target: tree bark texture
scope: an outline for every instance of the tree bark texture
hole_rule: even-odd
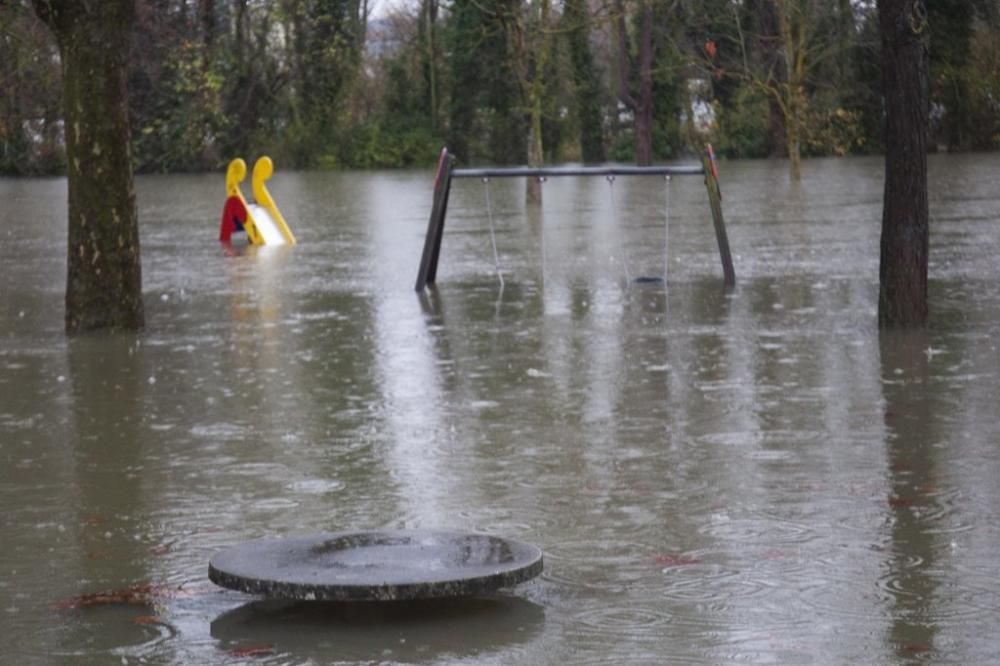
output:
[[[568,40],[568,47],[573,68],[578,119],[580,127],[580,139],[582,159],[585,163],[599,163],[605,161],[606,157],[603,134],[603,115],[601,95],[602,85],[590,46],[591,23],[586,0],[568,0],[564,3],[563,20]]]
[[[777,8],[779,28],[784,53],[785,81],[778,86],[782,100],[781,104],[784,112],[785,140],[791,178],[795,181],[801,180],[801,143],[808,103],[805,91],[805,87],[808,71],[807,59],[809,36],[804,24],[811,19],[805,14],[804,8],[782,2]]]
[[[68,334],[100,329],[135,330],[144,325],[138,226],[130,148],[127,93],[127,62],[135,0],[103,0],[99,2],[79,2],[75,0],[34,0],[36,11],[55,33],[61,54],[68,185],[68,254],[65,323]]]
[[[428,112],[431,128],[436,130],[439,124],[438,117],[439,96],[437,71],[438,65],[438,28],[437,24],[439,8],[439,0],[422,0],[419,36],[424,45],[424,61],[423,66],[426,88]]]
[[[648,166],[652,164],[652,131],[653,97],[652,87],[653,39],[652,35],[653,21],[652,5],[649,0],[642,0],[639,9],[639,26],[637,64],[637,77],[638,90],[633,92],[630,85],[633,67],[629,55],[628,38],[624,3],[620,0],[617,5],[619,49],[618,59],[619,65],[619,100],[634,113],[634,123],[636,162],[640,166]]]
[[[878,0],[879,25],[882,48],[883,85],[886,114],[885,138],[886,142],[884,201],[880,253],[879,327],[920,326],[925,324],[928,316],[928,254],[929,240],[927,178],[927,143],[929,100],[929,66],[926,40],[927,14],[922,0]]]
[[[787,71],[784,62],[786,50],[782,48],[778,16],[779,9],[773,0],[754,0],[748,4],[751,16],[755,19],[751,26],[754,36],[754,47],[761,62],[766,70],[773,74]],[[773,158],[784,157],[788,154],[786,140],[785,118],[783,110],[773,95],[768,95],[767,143],[769,156]],[[767,81],[768,87],[775,87],[781,84],[780,79]]]

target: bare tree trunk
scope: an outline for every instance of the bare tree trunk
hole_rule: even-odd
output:
[[[356,24],[354,33],[356,47],[359,52],[365,48],[367,41],[368,22],[370,14],[369,0],[360,0],[355,13],[356,19]]]
[[[526,113],[528,121],[527,154],[529,167],[541,167],[544,163],[544,151],[542,130],[544,105],[546,94],[546,73],[553,48],[553,31],[550,24],[551,0],[539,0],[526,11],[515,2],[500,18],[504,23],[509,52],[521,99],[522,108]],[[540,182],[535,178],[527,178],[526,183],[526,200],[533,204],[540,204],[542,199]]]
[[[789,166],[789,173],[792,180],[797,182],[801,180],[801,131],[803,123],[802,117],[804,113],[805,98],[797,90],[789,90],[786,106],[785,129],[785,142]]]
[[[771,72],[786,71],[783,61],[784,51],[780,46],[780,31],[776,4],[770,0],[763,0],[754,4],[758,24],[757,28],[756,45],[761,60],[766,70]],[[780,106],[773,96],[768,95],[768,152],[771,157],[779,157],[788,155],[784,114]],[[769,85],[780,85],[779,81],[768,81]]]
[[[305,10],[301,0],[285,0],[283,8],[287,23],[286,33],[290,35],[287,39],[288,57],[291,71],[290,75],[294,92],[289,97],[292,125],[298,129],[302,127],[304,114],[302,106],[305,95],[303,91],[310,85],[306,67],[307,53]]]
[[[633,112],[634,118],[635,148],[637,165],[646,166],[652,164],[652,115],[653,111],[652,76],[653,46],[652,33],[653,14],[650,0],[641,0],[638,52],[638,91],[633,93],[630,84],[633,68],[630,57],[626,21],[626,13],[623,0],[618,0],[616,6],[618,17],[618,63],[619,67],[618,96],[620,101]]]
[[[245,45],[249,38],[249,23],[248,0],[235,0],[234,37],[234,47],[238,71],[242,71],[245,58]]]
[[[652,31],[653,17],[652,7],[649,1],[644,1],[641,8],[641,20],[639,50],[639,92],[638,105],[635,111],[636,151],[637,164],[641,166],[648,166],[652,164],[652,145],[653,81],[652,75],[653,47]]]
[[[439,100],[437,72],[438,54],[437,20],[439,5],[439,0],[423,0],[420,22],[425,51],[424,56],[426,60],[424,64],[428,98],[428,112],[432,130],[437,130],[439,125],[438,111]]]
[[[542,117],[541,100],[532,100],[532,106],[529,111],[530,118],[528,148],[528,165],[535,168],[544,166],[544,156],[542,130]],[[529,176],[526,180],[526,202],[533,204],[542,204],[542,191],[540,179]]]
[[[782,105],[784,111],[785,141],[791,177],[795,182],[801,180],[801,149],[802,131],[808,104],[804,88],[808,70],[807,62],[808,40],[805,23],[811,19],[807,16],[803,7],[780,0],[775,0],[781,42],[784,47],[784,64],[785,72],[784,83],[778,86],[783,92],[784,101]]]
[[[575,89],[575,96],[579,125],[581,156],[584,163],[599,163],[606,160],[603,131],[603,115],[602,85],[590,46],[591,22],[587,0],[565,0],[563,5],[562,26],[567,38],[569,52],[573,70]]]
[[[144,325],[138,227],[131,159],[126,82],[129,43],[134,15],[134,0],[106,0],[95,4],[70,0],[34,0],[36,12],[55,33],[61,53],[68,182],[68,259],[65,324],[68,333],[99,329],[136,330]]]
[[[928,254],[929,240],[927,178],[927,144],[929,93],[929,70],[926,38],[927,14],[922,0],[878,0],[879,25],[882,47],[883,85],[886,113],[886,131],[885,185],[880,257],[879,323],[883,327],[925,325],[928,314]]]
[[[212,53],[218,33],[218,22],[216,13],[214,0],[198,0],[198,19],[201,27],[202,35],[202,40],[208,51]]]

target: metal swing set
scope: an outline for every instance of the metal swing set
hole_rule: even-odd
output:
[[[516,167],[454,169],[455,158],[445,147],[441,152],[434,181],[433,202],[415,288],[419,293],[435,283],[452,180],[458,178],[481,178],[485,186],[487,211],[490,224],[490,235],[495,266],[502,288],[504,283],[499,261],[493,223],[489,183],[491,178],[504,177],[533,177],[541,179],[564,176],[604,176],[612,186],[617,176],[662,176],[668,181],[674,175],[703,175],[707,191],[726,287],[735,286],[735,274],[722,212],[718,173],[714,152],[709,144],[699,165],[637,167],[633,166]],[[669,207],[669,188],[667,203]]]

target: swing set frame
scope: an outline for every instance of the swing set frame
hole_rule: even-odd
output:
[[[721,195],[714,153],[709,145],[699,165],[637,167],[632,166],[528,167],[474,168],[458,169],[454,168],[455,157],[443,147],[438,163],[434,182],[433,201],[420,265],[415,287],[418,292],[435,283],[452,180],[458,178],[529,177],[545,178],[563,176],[645,176],[704,175],[724,276],[725,287],[735,286],[735,274],[721,207]]]

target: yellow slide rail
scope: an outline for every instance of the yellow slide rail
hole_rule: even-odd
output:
[[[295,244],[296,240],[264,184],[273,174],[273,162],[268,156],[261,156],[254,165],[252,176],[252,190],[257,204],[266,209],[275,223],[287,243],[291,245]]]
[[[286,242],[291,245],[297,243],[295,238],[264,184],[273,174],[273,162],[269,157],[263,156],[255,163],[252,174],[252,191],[257,205],[266,211]],[[251,243],[257,245],[265,245],[265,239],[258,228],[252,213],[253,207],[248,205],[239,186],[246,179],[247,167],[244,159],[238,158],[231,161],[227,170],[226,183],[227,197],[237,197],[246,209],[246,220],[242,222],[244,228]]]

